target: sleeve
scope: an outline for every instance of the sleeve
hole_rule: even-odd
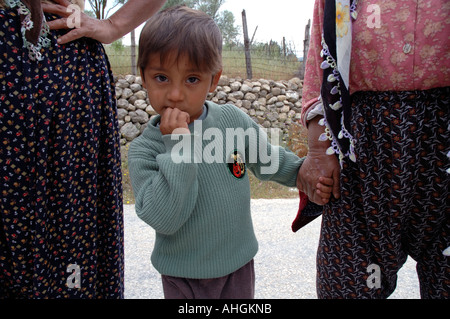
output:
[[[311,30],[310,44],[306,61],[304,81],[302,97],[302,103],[301,122],[306,128],[307,118],[309,111],[315,107],[319,101],[323,72],[320,66],[322,62],[321,54],[322,46],[323,16],[324,4],[324,0],[316,0],[315,2],[313,18],[313,22]]]
[[[279,130],[270,130],[270,139],[267,133],[256,123],[252,119],[245,115],[248,121],[247,125],[253,129],[251,130],[257,132],[255,139],[250,138],[246,145],[246,163],[250,171],[259,179],[265,181],[273,181],[283,185],[292,187],[296,186],[296,182],[298,171],[304,159],[299,157],[289,150],[278,145],[280,139]]]
[[[190,217],[196,203],[198,191],[197,168],[191,150],[193,143],[193,135],[184,134],[180,135],[167,135],[163,136],[164,145],[159,152],[155,149],[155,145],[144,139],[137,139],[131,143],[129,151],[129,164],[131,180],[136,202],[136,213],[142,220],[154,228],[156,232],[168,235],[174,233],[183,226]]]

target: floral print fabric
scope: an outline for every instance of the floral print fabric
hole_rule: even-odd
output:
[[[23,46],[20,16],[16,9],[0,9],[0,107],[0,298],[123,298],[123,230],[121,170],[118,127],[112,75],[102,45],[95,41],[84,38],[65,45],[57,45],[56,40],[59,33],[53,31],[47,36],[51,43],[49,47],[41,50],[42,61],[31,60]]]
[[[356,150],[358,161],[354,162],[346,158],[341,173],[341,197],[324,206],[317,262],[318,273],[317,282],[318,298],[386,298],[395,290],[397,274],[409,254],[416,262],[422,298],[450,298],[450,258],[442,254],[450,242],[450,175],[445,172],[448,165],[447,151],[449,147],[450,133],[448,129],[450,100],[450,87],[419,91],[393,92],[358,92],[354,94],[351,123],[357,139]],[[377,278],[370,278],[374,268],[380,269]]]
[[[450,200],[448,167],[449,117],[450,56],[449,25],[450,2],[432,0],[427,1],[359,1],[355,12],[350,11],[353,19],[352,50],[350,69],[350,115],[344,117],[354,140],[355,161],[348,157],[341,157],[340,198],[332,201],[324,207],[317,261],[318,274],[317,285],[319,298],[386,298],[395,290],[397,273],[409,254],[417,263],[422,298],[448,298],[450,294],[449,285],[449,259],[442,253],[449,244],[449,206]],[[321,40],[331,34],[323,31],[330,21],[335,24],[335,10],[331,16],[328,4],[333,1],[316,1],[310,49],[307,62],[303,94],[303,119],[304,124],[311,106],[320,111],[321,100],[326,101],[323,87],[333,82],[333,78],[328,79],[329,68],[320,68],[325,63]],[[341,103],[323,105],[325,116],[321,123],[329,125],[329,109],[340,109]],[[370,280],[373,269],[378,269],[376,284]],[[327,127],[322,140],[329,139]],[[336,31],[340,35],[339,19]]]
[[[347,2],[347,3],[340,2],[338,1],[336,5],[336,35],[339,37],[343,37],[347,35],[350,29],[349,25],[350,21],[350,11],[348,1]]]
[[[450,35],[448,31],[450,27],[450,2],[445,0],[434,0],[424,1],[410,0],[382,1],[368,0],[358,2],[356,9],[357,18],[352,24],[353,29],[351,62],[349,86],[350,94],[359,91],[390,91],[423,90],[450,85]],[[320,66],[322,59],[320,55],[323,25],[324,4],[325,0],[316,0],[311,34],[310,47],[306,65],[303,93],[303,122],[309,108],[317,102],[320,92],[322,77]]]

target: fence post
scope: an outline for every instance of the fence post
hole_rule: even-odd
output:
[[[308,51],[309,50],[310,34],[310,23],[311,23],[310,19],[308,19],[308,23],[305,28],[304,49],[303,47],[303,60],[302,65],[300,71],[300,75],[302,79],[304,76],[306,63]]]
[[[246,63],[247,78],[252,80],[252,67],[251,62],[250,47],[250,43],[248,35],[247,23],[245,10],[243,10],[242,13],[243,28],[244,40],[245,55]]]
[[[131,73],[132,75],[136,75],[137,74],[136,61],[136,45],[135,36],[135,32],[134,28],[131,32],[130,37],[131,35]]]

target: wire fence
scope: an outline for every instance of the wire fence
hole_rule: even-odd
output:
[[[298,77],[302,78],[302,70],[303,62],[297,57],[303,53],[290,51],[287,55],[281,50],[259,49],[250,50],[251,60],[251,71],[253,80],[261,78],[273,80],[288,80],[294,77]],[[222,56],[223,64],[223,74],[229,77],[239,77],[244,79],[248,78],[247,68],[244,49],[237,47],[232,48],[224,48]],[[122,46],[106,45],[105,48],[109,58],[114,75],[134,74],[132,68],[132,60],[131,47],[127,46]]]

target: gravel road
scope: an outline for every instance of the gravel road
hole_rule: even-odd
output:
[[[290,227],[298,209],[298,199],[260,199],[252,201],[252,214],[255,230],[259,243],[259,251],[255,258],[256,286],[255,299],[316,299],[315,278],[315,260],[319,234],[321,217],[317,219],[300,230],[296,233],[292,232]],[[133,205],[125,205],[125,299],[160,299],[164,298],[162,291],[160,276],[151,264],[150,257],[154,242],[154,231],[137,217]],[[397,288],[390,298],[395,299],[420,299],[418,280],[415,269],[415,262],[409,258],[398,274]]]

